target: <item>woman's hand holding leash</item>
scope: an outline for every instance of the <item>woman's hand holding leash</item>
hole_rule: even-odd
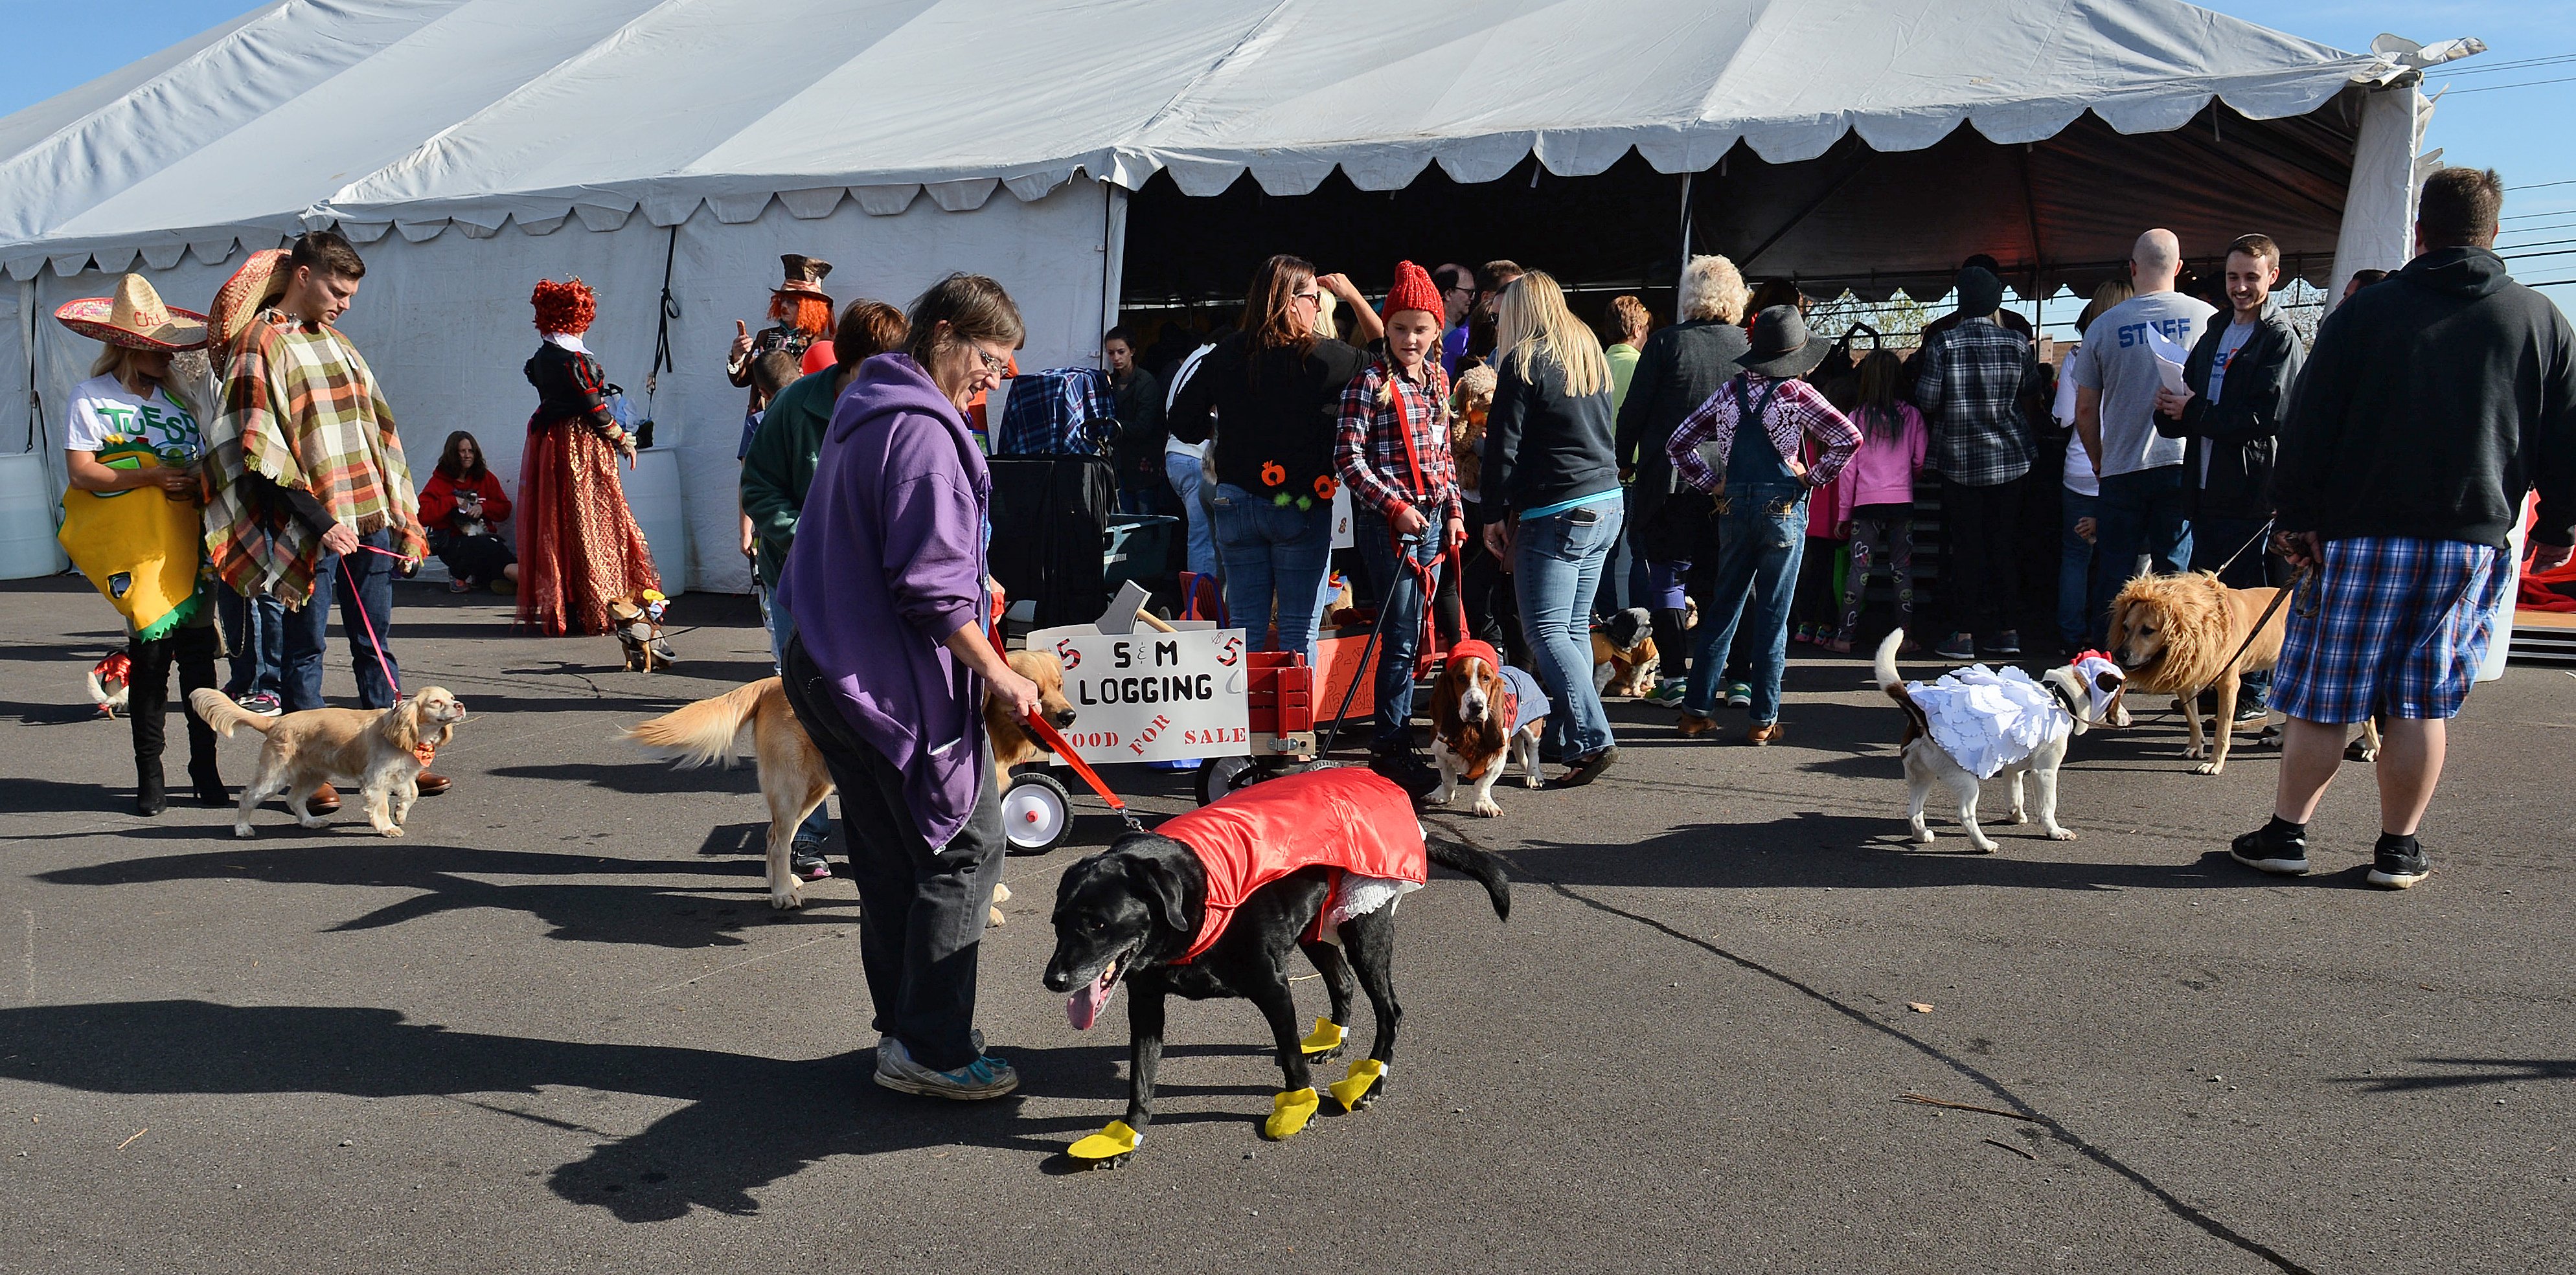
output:
[[[1025,719],[1041,711],[1039,690],[1034,682],[1013,670],[979,625],[970,621],[944,639],[943,644],[954,656],[986,680],[992,691],[1007,702],[1012,718]]]
[[[1419,538],[1428,526],[1427,519],[1418,508],[1408,504],[1398,507],[1389,520],[1391,527],[1398,536],[1407,539]]]

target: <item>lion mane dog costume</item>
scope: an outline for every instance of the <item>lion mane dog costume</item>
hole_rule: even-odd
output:
[[[2237,589],[2224,585],[2210,572],[2142,576],[2129,582],[2113,600],[2107,651],[2127,675],[2126,693],[2175,694],[2189,725],[2186,759],[2203,759],[2195,771],[2208,776],[2222,773],[2228,755],[2242,674],[2276,666],[2286,633],[2286,608],[2271,605],[2281,591],[2273,588]],[[2218,697],[2215,727],[2205,736],[2197,701],[2202,692],[2215,688]],[[2375,753],[2379,743],[2375,724],[2365,724],[2364,745]]]
[[[801,883],[790,870],[789,856],[796,827],[835,790],[829,770],[788,703],[781,678],[772,676],[629,728],[620,736],[653,756],[673,761],[681,768],[730,763],[737,754],[737,738],[747,724],[751,729],[760,787],[771,817],[765,856],[772,907],[783,910],[801,907]],[[983,709],[984,725],[994,753],[996,792],[1009,786],[1011,768],[1037,759],[1043,748],[1000,702],[988,694]],[[1058,730],[1071,725],[1076,714],[1064,696],[1062,662],[1050,652],[1018,651],[1006,655],[1011,668],[1038,685],[1043,714]],[[997,886],[996,901],[1008,901],[1007,888]],[[1002,924],[1002,913],[993,908],[990,920]]]

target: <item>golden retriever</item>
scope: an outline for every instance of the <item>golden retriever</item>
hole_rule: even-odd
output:
[[[327,708],[302,711],[271,719],[245,710],[217,689],[193,691],[189,701],[196,714],[226,738],[243,725],[266,735],[253,779],[242,788],[233,833],[238,839],[254,837],[249,815],[268,797],[282,793],[301,827],[325,827],[325,820],[307,810],[307,800],[327,782],[359,784],[363,810],[375,832],[387,837],[402,837],[402,825],[418,796],[416,778],[466,715],[463,703],[444,688],[431,686],[385,710]]]
[[[767,877],[774,909],[801,908],[801,883],[790,870],[789,856],[796,827],[834,791],[834,782],[822,756],[796,718],[779,678],[774,675],[627,729],[621,737],[651,754],[689,768],[710,763],[728,764],[736,752],[735,741],[746,724],[750,726],[760,786],[771,816],[767,842]],[[988,695],[982,713],[994,756],[997,793],[1010,785],[1010,768],[1036,759],[1042,749],[1000,701]],[[1016,651],[1006,656],[1012,668],[1038,685],[1043,713],[1059,729],[1072,723],[1075,713],[1064,696],[1062,663],[1054,654],[1038,651]],[[997,886],[996,900],[1008,900],[1008,893]],[[1001,913],[994,908],[990,919],[1000,925]]]
[[[2221,774],[2227,758],[2242,674],[2275,667],[2286,632],[2286,608],[2271,607],[2280,590],[2272,588],[2238,589],[2223,585],[2212,572],[2144,576],[2131,580],[2113,600],[2107,652],[2127,676],[2125,693],[2175,694],[2188,720],[2190,741],[2184,755],[2201,761],[2197,774]],[[2217,690],[2215,740],[2206,740],[2196,702],[2202,691]],[[2229,662],[2242,647],[2243,657]]]

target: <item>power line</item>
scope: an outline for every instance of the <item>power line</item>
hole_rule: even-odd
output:
[[[2560,54],[2501,62],[2463,66],[2445,63],[2443,69],[2433,70],[2432,74],[2447,77],[2452,76],[2491,73],[2501,71],[2526,69],[2534,67],[2576,61],[2576,54]]]
[[[2561,180],[2507,186],[2503,188],[2507,191],[2534,189],[2562,186],[2576,185],[2576,179]]]
[[[2564,77],[2551,79],[2513,84],[2491,85],[2465,89],[2451,89],[2448,94],[2454,96],[2490,91],[2576,82],[2576,77]]]

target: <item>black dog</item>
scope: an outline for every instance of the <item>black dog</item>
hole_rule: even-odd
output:
[[[1334,1094],[1349,1111],[1366,1107],[1380,1094],[1401,1014],[1390,983],[1395,909],[1392,902],[1340,924],[1340,944],[1308,938],[1332,888],[1333,869],[1309,867],[1270,883],[1247,897],[1215,944],[1188,965],[1170,964],[1188,950],[1201,927],[1208,895],[1206,868],[1187,844],[1151,833],[1123,837],[1113,848],[1074,864],[1062,876],[1053,921],[1058,939],[1043,985],[1059,993],[1083,987],[1094,1012],[1122,977],[1133,989],[1131,1091],[1123,1135],[1113,1124],[1098,1151],[1111,1152],[1123,1137],[1124,1152],[1080,1156],[1106,1168],[1121,1163],[1153,1116],[1155,1077],[1162,1049],[1167,994],[1194,999],[1242,997],[1255,1003],[1273,1032],[1284,1080],[1283,1102],[1264,1131],[1274,1137],[1292,1136],[1314,1110],[1310,1065],[1339,1055],[1337,1042],[1313,1049],[1299,1035],[1288,967],[1291,950],[1301,947],[1325,980],[1334,1025],[1349,1023],[1354,969],[1376,1016],[1371,1062],[1359,1064]],[[1509,918],[1509,882],[1500,860],[1479,850],[1432,841],[1428,858],[1482,883],[1499,917]],[[1286,1100],[1303,1092],[1306,1105],[1292,1112]]]

